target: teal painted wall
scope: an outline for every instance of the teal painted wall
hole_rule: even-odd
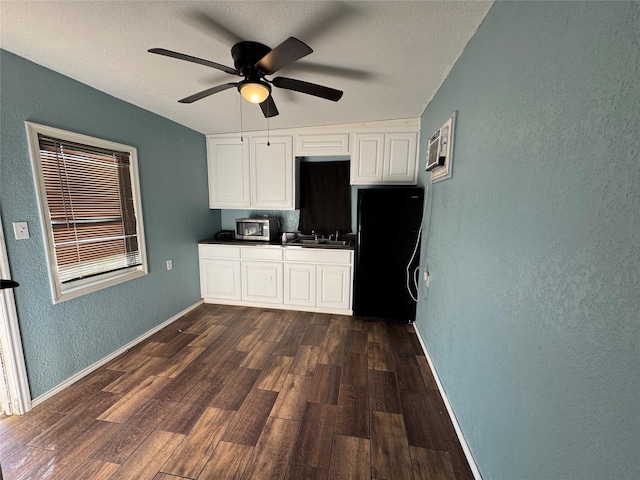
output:
[[[640,163],[640,2],[499,2],[494,5],[422,116],[421,152],[425,152],[427,137],[457,111],[453,178],[430,185],[427,225],[423,236],[422,265],[428,265],[431,276],[430,289],[422,288],[416,325],[426,345],[484,479],[628,479],[640,477]],[[427,183],[421,158],[422,185]]]
[[[21,285],[15,293],[32,397],[38,396],[198,301],[200,297],[199,288],[197,241],[213,235],[220,227],[220,212],[208,210],[205,136],[4,51],[0,51],[1,110],[0,117],[0,177],[1,211],[12,275]],[[147,276],[56,305],[52,303],[41,229],[24,124],[27,120],[137,147],[149,272]],[[31,236],[29,240],[14,241],[11,224],[15,221],[28,221]],[[173,270],[166,271],[166,259],[173,259]]]

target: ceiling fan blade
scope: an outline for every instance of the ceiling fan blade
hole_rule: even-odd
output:
[[[230,67],[210,61],[196,57],[168,50],[161,48],[153,48],[148,50],[148,52],[166,56],[183,60],[207,66],[223,71],[227,73],[236,75],[240,76],[240,73],[236,70]]]
[[[272,84],[277,87],[295,91],[315,96],[336,102],[342,97],[343,93],[342,91],[327,87],[303,81],[281,77],[277,77],[272,80]]]
[[[264,101],[260,105],[261,108],[266,119],[267,118],[277,116],[279,113],[276,106],[274,100],[270,94],[269,97]]]
[[[255,64],[261,71],[268,75],[274,73],[284,67],[309,54],[313,51],[308,45],[294,37],[290,37],[273,49]]]
[[[196,101],[211,95],[230,88],[235,87],[239,84],[237,83],[229,83],[220,85],[213,87],[192,95],[179,100],[180,103],[192,103]]]

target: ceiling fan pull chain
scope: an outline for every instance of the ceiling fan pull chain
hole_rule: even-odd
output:
[[[270,120],[269,103],[267,103],[267,129],[268,137],[267,146],[270,146],[270,127],[269,129]]]
[[[242,100],[242,96],[240,96],[240,124],[241,142],[243,142],[243,117]]]

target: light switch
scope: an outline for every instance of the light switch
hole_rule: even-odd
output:
[[[29,233],[28,226],[27,222],[13,222],[13,226],[15,238],[16,240],[27,239],[29,238]]]

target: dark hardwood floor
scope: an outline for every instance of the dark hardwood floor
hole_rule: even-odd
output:
[[[471,473],[414,330],[410,325],[390,324],[343,316],[210,305],[203,305],[22,416],[5,417],[0,420],[0,460],[4,480],[23,479],[126,479],[130,480],[225,479],[382,479],[386,480],[421,479],[473,479]]]

